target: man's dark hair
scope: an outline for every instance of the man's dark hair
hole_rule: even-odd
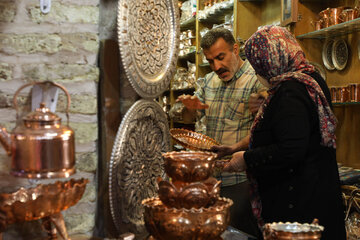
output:
[[[209,49],[219,38],[223,38],[224,39],[226,43],[228,43],[231,48],[232,48],[235,43],[235,40],[233,36],[232,32],[227,29],[223,28],[215,28],[210,30],[202,37],[200,45],[203,50],[205,49]]]

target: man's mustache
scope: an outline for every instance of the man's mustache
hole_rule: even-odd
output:
[[[221,68],[220,69],[216,71],[216,74],[220,75],[221,74],[228,71],[226,70],[228,69]]]

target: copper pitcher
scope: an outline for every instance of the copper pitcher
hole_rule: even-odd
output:
[[[44,103],[41,103],[39,108],[35,111],[28,114],[23,118],[21,123],[14,128],[10,134],[5,129],[0,127],[0,142],[8,153],[12,157],[11,168],[11,174],[18,177],[35,178],[59,178],[68,177],[75,172],[75,154],[74,131],[68,126],[61,125],[61,118],[47,108]],[[63,90],[67,97],[67,107],[66,111],[67,121],[69,121],[68,111],[70,106],[70,95],[64,87],[58,84],[50,82],[37,82],[24,85],[18,89],[14,95],[13,102],[18,118],[17,96],[21,90],[28,86],[46,84],[51,84]]]

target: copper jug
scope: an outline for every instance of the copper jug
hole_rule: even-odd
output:
[[[5,128],[0,128],[0,141],[7,152],[12,158],[11,167],[11,174],[18,177],[35,178],[59,178],[68,177],[75,172],[75,154],[74,131],[68,126],[61,125],[61,118],[47,108],[44,103],[41,103],[39,108],[35,111],[28,114],[22,119],[22,122],[15,127],[9,135]],[[18,89],[14,95],[13,102],[18,118],[17,96],[20,91],[26,87],[34,85],[51,84],[63,90],[67,96],[67,107],[66,111],[67,121],[69,121],[68,111],[70,106],[70,96],[65,88],[58,84],[50,82],[37,82],[24,85]]]

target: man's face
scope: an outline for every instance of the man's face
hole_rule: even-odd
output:
[[[238,55],[238,47],[237,43],[232,46],[225,42],[224,38],[220,38],[208,49],[204,49],[204,54],[209,63],[211,68],[219,77],[223,81],[227,81],[231,80],[238,69],[239,65],[240,58]]]

